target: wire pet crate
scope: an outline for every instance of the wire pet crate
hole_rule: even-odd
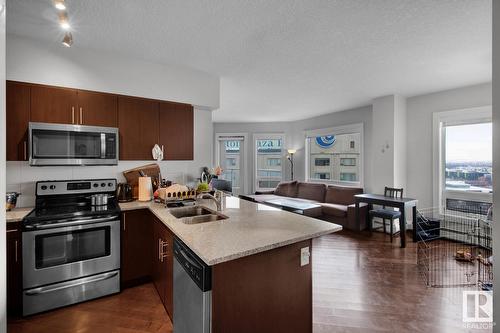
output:
[[[428,286],[433,287],[467,287],[478,286],[489,291],[492,282],[493,262],[491,243],[491,221],[487,220],[484,212],[473,207],[464,206],[459,208],[447,209],[441,212],[435,208],[420,210],[417,217],[417,262],[419,270]]]

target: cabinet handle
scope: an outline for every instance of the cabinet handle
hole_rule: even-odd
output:
[[[5,231],[8,233],[15,232],[19,231],[17,230],[19,229],[12,229],[10,230]]]
[[[166,240],[164,243],[163,241],[162,248],[162,260],[161,260],[163,263],[163,259],[168,257],[168,243]],[[164,248],[166,249],[164,253],[163,251],[163,247]]]
[[[76,108],[72,107],[72,124],[75,124],[75,109]]]
[[[27,144],[26,140],[23,142],[24,160],[27,160]]]
[[[15,240],[15,261],[17,264],[18,260],[18,240]]]
[[[158,260],[161,262],[163,262],[162,257],[162,241],[159,237],[158,242]]]
[[[82,126],[83,122],[83,108],[81,107],[79,108],[80,114],[80,123]]]
[[[123,217],[123,231],[126,231],[126,215],[124,212]]]

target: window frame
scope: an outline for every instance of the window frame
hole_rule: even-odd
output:
[[[273,190],[274,188],[263,187],[259,187],[259,180],[279,180],[279,182],[283,181],[285,176],[285,166],[284,159],[286,155],[286,138],[285,133],[254,133],[253,136],[253,147],[254,169],[253,175],[254,181],[254,187],[255,191],[264,191]],[[265,140],[267,139],[274,140],[278,139],[282,139],[281,156],[281,163],[280,167],[281,171],[281,178],[275,177],[260,177],[258,174],[258,165],[257,144],[257,140]]]
[[[364,187],[364,123],[355,123],[346,125],[332,127],[319,129],[308,130],[304,132],[305,139],[305,180],[308,182],[313,182],[354,187]],[[359,180],[355,182],[352,181],[330,180],[315,179],[310,177],[310,152],[309,141],[310,139],[318,136],[333,135],[355,134],[360,133],[360,138],[359,157],[358,161],[359,165]]]
[[[230,139],[231,137],[238,138],[243,138],[243,152],[242,156],[244,160],[242,166],[240,157],[240,173],[243,167],[243,174],[239,175],[242,177],[243,191],[241,191],[241,195],[242,194],[250,193],[250,190],[248,182],[248,167],[249,163],[248,158],[248,133],[215,133],[214,144],[215,148],[214,151],[214,162],[211,164],[220,164],[220,142],[226,139]],[[223,169],[225,168],[221,166]]]
[[[492,203],[493,198],[492,193],[476,192],[468,192],[457,190],[445,190],[446,151],[445,146],[445,131],[443,131],[444,123],[449,126],[456,125],[478,124],[481,123],[492,122],[492,105],[479,107],[455,110],[443,111],[433,113],[433,167],[432,175],[433,185],[433,206],[437,208],[442,212],[446,204],[446,198],[487,202]]]

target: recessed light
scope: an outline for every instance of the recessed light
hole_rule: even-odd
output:
[[[63,45],[67,47],[71,47],[73,43],[73,40],[71,32],[66,32],[64,38],[62,42]]]
[[[65,13],[67,12],[61,12],[59,15],[59,23],[61,27],[65,30],[69,30],[70,28],[70,26],[67,14]]]
[[[63,11],[61,10],[66,10],[66,8],[65,1],[63,0],[54,0],[53,2],[56,9],[60,10]]]

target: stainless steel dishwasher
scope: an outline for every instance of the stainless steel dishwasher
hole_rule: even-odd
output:
[[[173,319],[174,333],[207,333],[211,332],[211,300],[212,296],[211,291],[211,267],[207,265],[183,243],[175,237],[174,242],[174,256],[173,273],[174,277],[173,286]]]

